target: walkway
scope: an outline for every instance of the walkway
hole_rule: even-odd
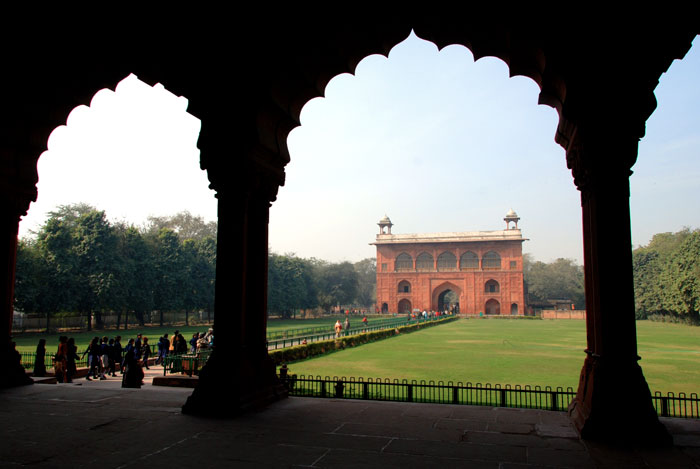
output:
[[[622,451],[580,441],[564,413],[500,408],[303,398],[290,398],[276,403],[261,411],[230,420],[211,420],[182,415],[179,409],[191,390],[146,385],[141,389],[121,389],[116,378],[105,381],[87,382],[83,379],[80,384],[36,385],[0,391],[0,467],[32,466],[57,468],[202,467],[472,467],[480,468],[591,467],[668,467],[700,468],[700,421],[663,420],[674,435],[677,447],[663,450],[645,449]]]

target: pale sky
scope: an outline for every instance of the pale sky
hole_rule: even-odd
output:
[[[328,84],[324,97],[309,101],[301,113],[302,126],[291,131],[289,145],[292,160],[287,167],[287,184],[281,188],[270,214],[270,248],[277,252],[337,261],[355,261],[376,255],[372,243],[378,230],[377,221],[386,214],[394,222],[393,233],[493,230],[504,229],[503,217],[510,208],[518,212],[525,242],[524,251],[545,262],[564,256],[582,262],[580,198],[566,165],[564,151],[554,141],[558,113],[547,106],[537,105],[538,87],[527,77],[508,78],[508,67],[496,58],[484,58],[475,63],[469,49],[451,45],[438,52],[435,45],[412,36],[392,49],[389,57],[367,56],[354,73],[337,76]],[[200,166],[196,141],[201,122],[186,113],[187,99],[174,96],[158,84],[152,88],[131,76],[112,91],[97,92],[90,106],[75,108],[64,125],[55,130],[49,140],[49,150],[39,159],[39,199],[20,226],[20,236],[39,228],[47,213],[60,204],[87,202],[106,212],[110,219],[143,223],[149,215],[170,215],[185,209],[210,221],[216,218],[216,201]],[[633,245],[646,244],[654,233],[680,230],[685,226],[700,227],[700,88],[700,53],[695,46],[681,63],[676,60],[655,90],[659,105],[649,121],[630,183]]]

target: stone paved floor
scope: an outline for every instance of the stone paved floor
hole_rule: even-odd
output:
[[[121,389],[119,379],[94,382],[81,380],[76,384],[41,384],[0,391],[0,467],[106,468],[307,467],[440,467],[505,468],[560,467],[700,468],[700,422],[665,418],[664,422],[674,435],[677,447],[662,450],[644,449],[622,451],[580,441],[564,413],[500,408],[303,398],[290,398],[276,403],[264,410],[229,420],[209,420],[180,414],[180,407],[192,390],[145,385],[142,389]]]

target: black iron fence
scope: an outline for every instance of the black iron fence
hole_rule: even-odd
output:
[[[444,382],[386,379],[307,376],[290,375],[286,377],[279,377],[285,382],[291,396],[377,400],[407,402],[467,405],[537,409],[556,411],[566,411],[576,394],[573,388],[508,385],[500,385]],[[695,392],[689,395],[669,393],[665,395],[657,391],[653,397],[654,406],[660,416],[688,418],[700,418],[699,406],[700,400]]]
[[[651,397],[655,408],[660,416],[667,417],[696,418],[700,418],[700,399],[697,393],[692,393],[689,395],[685,393],[677,393],[670,392],[665,395],[658,391]]]

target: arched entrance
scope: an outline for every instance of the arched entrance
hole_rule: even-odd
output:
[[[451,290],[446,290],[438,296],[438,304],[437,311],[453,311],[459,308],[459,298],[455,292]]]
[[[490,315],[500,315],[500,304],[497,300],[493,299],[489,299],[485,304],[485,314]]]
[[[517,315],[518,313],[518,305],[517,303],[513,303],[512,305],[511,303],[511,315]]]
[[[384,313],[388,313],[388,304],[386,303],[382,303],[381,308],[381,312]]]
[[[457,286],[451,282],[444,282],[434,289],[432,294],[431,309],[435,311],[442,311],[449,310],[455,312],[459,312],[459,303],[462,290]]]
[[[398,313],[401,314],[406,314],[410,313],[412,309],[412,305],[410,300],[406,299],[403,299],[399,301],[398,306]]]

